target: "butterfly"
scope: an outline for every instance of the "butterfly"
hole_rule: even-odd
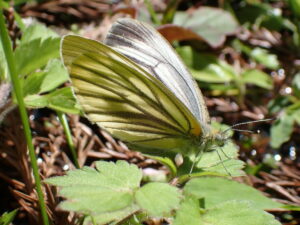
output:
[[[211,131],[210,118],[203,96],[196,83],[179,57],[168,42],[150,25],[133,19],[124,18],[116,21],[113,25],[103,43],[73,35],[68,35],[63,38],[61,46],[61,56],[70,75],[75,94],[85,114],[90,120],[105,129],[115,137],[127,143],[133,149],[153,154],[164,155],[172,153],[180,153],[184,155],[194,155],[211,150],[213,146],[223,146],[227,139],[222,131],[218,133]]]

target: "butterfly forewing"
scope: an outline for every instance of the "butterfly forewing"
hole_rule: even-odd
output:
[[[177,99],[175,95],[169,90],[158,80],[133,62],[107,46],[95,41],[75,36],[70,35],[65,37],[62,42],[62,56],[65,64],[69,71],[76,95],[85,113],[90,120],[105,128],[115,136],[125,141],[137,146],[167,150],[171,150],[176,148],[180,148],[188,144],[192,137],[200,137],[202,130],[198,121],[183,103]]]
[[[193,114],[201,123],[203,129],[209,121],[209,117],[203,97],[195,82],[181,61],[168,42],[153,28],[148,25],[132,19],[119,19],[112,27],[107,36],[105,42],[107,45],[111,46],[119,52],[125,55],[158,79],[167,87],[172,91],[174,95],[183,102]]]

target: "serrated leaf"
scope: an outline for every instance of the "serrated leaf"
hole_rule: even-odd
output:
[[[200,168],[205,171],[216,172],[220,173],[221,174],[226,174],[234,177],[235,176],[243,176],[245,172],[241,171],[244,166],[244,162],[236,159],[238,156],[238,150],[236,145],[230,141],[228,141],[225,146],[221,148],[217,148],[212,151],[204,153],[199,161],[196,165],[196,167]]]
[[[177,210],[175,219],[173,223],[173,225],[198,225],[202,224],[201,221],[202,218],[201,217],[199,207],[199,200],[191,196],[187,196],[183,202],[181,204],[179,210]]]
[[[239,224],[248,225],[281,225],[277,220],[275,220],[274,216],[257,208],[250,203],[246,201],[231,201],[229,202],[225,202],[214,207],[208,210],[202,215],[202,221],[204,222],[199,224],[222,225],[241,225]]]
[[[149,183],[144,186],[139,190],[136,193],[136,200],[140,207],[146,211],[151,216],[157,217],[167,215],[172,210],[178,208],[181,199],[181,195],[178,189],[175,187],[165,183],[160,183],[156,182],[158,183]]]
[[[113,185],[117,187],[122,186],[126,186],[133,189],[139,187],[142,178],[142,174],[140,170],[137,166],[133,164],[129,164],[125,161],[119,161],[115,164],[111,162],[109,163],[108,163],[100,161],[96,162],[96,167],[98,171],[100,171],[109,184],[109,185]]]
[[[14,219],[18,211],[18,209],[16,209],[10,212],[6,212],[1,215],[0,220],[0,225],[7,225],[11,224],[11,223]]]
[[[134,196],[135,190],[139,187],[142,177],[142,172],[138,169],[136,165],[130,164],[124,161],[119,161],[115,163],[101,161],[96,163],[96,169],[85,167],[79,170],[69,171],[66,176],[50,178],[46,180],[47,183],[62,187],[60,194],[68,199],[60,205],[63,209],[91,215],[95,218],[102,224],[113,221],[120,221],[137,210],[138,208],[134,202]]]
[[[249,69],[251,70],[247,70],[242,73],[242,79],[244,83],[253,84],[258,86],[269,90],[273,88],[273,81],[271,77],[267,74],[262,71],[254,69]]]
[[[214,151],[207,152],[202,156],[200,160],[196,166],[201,169],[205,171],[215,172],[232,176],[243,176],[244,174],[243,170],[244,165],[243,161],[237,159],[239,154],[238,153],[238,147],[233,142],[229,140],[225,144],[222,148],[214,146]],[[211,123],[213,129],[217,131],[218,130],[228,130],[227,136],[228,138],[232,136],[233,132],[229,130],[229,126],[215,122]]]
[[[21,44],[16,48],[15,53],[15,60],[17,63],[16,65],[18,74],[26,75],[42,67],[47,64],[50,59],[59,57],[60,38],[53,38],[51,37],[44,40],[40,38]]]
[[[48,94],[42,95],[34,94],[36,95],[28,95],[24,98],[26,106],[28,107],[37,108],[41,108],[46,107],[63,112],[75,114],[79,114],[80,110],[76,100],[74,97],[71,87],[64,87],[66,88],[61,88],[54,91]]]
[[[27,95],[40,94],[53,90],[61,85],[66,82],[69,78],[68,74],[61,61],[57,59],[52,59],[48,64],[46,68],[42,71],[31,74],[25,79],[23,90],[25,91],[23,93],[25,97]]]
[[[109,212],[92,214],[93,220],[96,221],[97,225],[102,225],[110,223],[115,224],[119,221],[124,219],[138,211],[140,208],[136,205],[132,205],[117,211]],[[84,222],[85,222],[84,224],[88,225],[92,224],[91,218],[89,217],[87,217]],[[120,218],[118,220],[114,219],[116,218]]]
[[[57,38],[60,36],[51,29],[48,28],[44,25],[39,23],[35,23],[26,28],[25,32],[22,34],[21,41],[21,45],[32,41],[36,39],[41,39],[41,41],[43,41],[49,38]]]
[[[214,207],[210,208],[206,210],[199,208],[199,201],[194,197],[188,196],[183,202],[177,212],[173,225],[207,225],[205,224],[214,225],[238,225],[242,224],[249,225],[280,225],[280,223],[275,220],[274,216],[254,207],[249,202],[245,201],[231,201],[222,203]]]
[[[200,7],[189,14],[185,12],[176,12],[174,19],[174,24],[182,26],[193,31],[203,38],[207,43],[213,47],[216,47],[220,46],[224,43],[226,35],[234,34],[238,27],[238,24],[234,17],[228,12],[219,8],[207,7]]]
[[[179,169],[178,173],[180,176],[191,173],[190,169],[195,162],[197,160],[194,168],[192,172],[196,173],[200,176],[203,176],[200,174],[208,174],[220,176],[243,176],[245,172],[241,169],[244,167],[244,162],[238,159],[238,148],[233,142],[229,140],[229,137],[233,134],[229,130],[228,134],[228,140],[222,148],[218,147],[217,145],[213,145],[208,151],[200,153],[196,160],[193,156],[185,160],[187,161]],[[217,132],[223,130],[223,131],[229,128],[228,126],[214,122],[212,122],[212,128]]]
[[[201,198],[205,198],[205,208],[209,208],[214,207],[221,203],[234,200],[247,201],[251,202],[256,209],[262,209],[260,210],[279,208],[283,206],[283,205],[268,198],[263,195],[257,190],[249,186],[239,183],[238,182],[217,177],[203,177],[201,178],[193,179],[186,184],[184,188],[184,195],[191,195],[195,196],[199,199]]]

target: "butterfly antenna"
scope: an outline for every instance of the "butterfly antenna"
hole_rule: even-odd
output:
[[[222,132],[224,134],[230,130],[239,130],[237,129],[232,129],[235,127],[248,124],[257,123],[270,121],[276,119],[274,118],[267,118],[269,119],[264,119],[251,121],[243,122],[235,124],[230,127]],[[247,130],[242,130],[245,131]],[[249,130],[248,132],[250,132]]]
[[[233,129],[230,130],[241,132],[255,133],[256,133],[256,132],[249,130],[241,129],[237,129],[233,128]]]

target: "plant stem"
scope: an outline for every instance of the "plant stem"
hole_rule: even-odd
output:
[[[181,1],[182,0],[170,0],[166,9],[163,16],[162,21],[161,23],[164,24],[168,23],[172,23],[173,21],[174,16],[178,6]]]
[[[68,122],[65,114],[59,111],[57,111],[57,114],[62,125],[66,136],[67,142],[71,152],[73,159],[74,165],[75,163],[76,168],[80,168],[77,157],[77,154],[75,150],[74,144],[72,138],[72,136]]]
[[[149,0],[145,0],[144,3],[145,3],[149,13],[150,13],[151,17],[153,21],[156,25],[160,25],[161,23],[157,16],[157,15],[154,9],[152,4]]]
[[[13,54],[11,42],[6,28],[2,8],[0,10],[0,35],[3,47],[7,62],[10,76],[13,86],[14,93],[16,97],[18,104],[20,114],[28,147],[29,151],[30,160],[33,171],[34,178],[36,183],[36,189],[38,196],[43,223],[45,225],[49,225],[48,216],[47,217],[46,207],[41,186],[41,180],[39,174],[37,162],[34,150],[29,122],[27,113],[24,102],[23,95],[16,68],[14,60],[15,60]]]

